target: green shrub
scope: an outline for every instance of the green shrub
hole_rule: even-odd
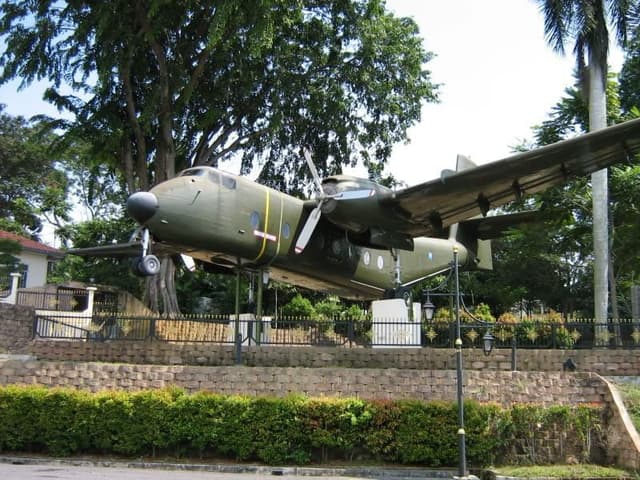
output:
[[[54,455],[67,455],[93,452],[139,456],[159,454],[211,456],[242,460],[262,461],[271,464],[304,464],[314,459],[324,461],[335,459],[373,459],[385,462],[423,465],[433,467],[451,466],[457,464],[457,410],[455,404],[447,402],[397,401],[367,401],[359,399],[310,399],[300,396],[281,398],[261,398],[217,395],[203,392],[190,395],[179,389],[135,392],[103,392],[94,394],[72,390],[9,386],[0,388],[0,451],[29,452],[44,452]],[[481,466],[510,457],[514,444],[536,462],[537,442],[552,433],[567,432],[563,441],[582,457],[587,453],[592,434],[600,428],[600,409],[591,406],[577,407],[564,406],[547,408],[531,405],[516,405],[509,409],[473,402],[464,402],[469,465]]]

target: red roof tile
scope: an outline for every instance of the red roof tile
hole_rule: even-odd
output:
[[[61,257],[65,254],[60,250],[41,243],[13,233],[0,230],[0,239],[8,239],[19,243],[24,250],[43,254],[55,257]]]

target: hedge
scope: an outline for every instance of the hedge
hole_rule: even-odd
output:
[[[436,467],[456,466],[457,462],[457,409],[454,403],[411,401],[367,401],[359,399],[309,398],[302,396],[275,398],[218,395],[204,392],[189,394],[179,389],[171,389],[135,392],[106,391],[97,393],[35,386],[0,386],[0,452],[39,452],[62,456],[86,453],[134,456],[170,455],[260,461],[270,464],[298,464],[336,459],[349,460],[369,460]],[[465,418],[468,464],[477,467],[501,461],[549,462],[548,453],[558,449],[585,459],[589,453],[591,435],[600,428],[600,408],[595,406],[561,406],[546,408],[533,405],[519,405],[505,409],[497,405],[465,402]]]

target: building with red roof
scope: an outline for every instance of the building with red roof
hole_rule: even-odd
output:
[[[47,275],[55,261],[59,260],[64,256],[64,252],[60,250],[22,236],[13,233],[0,230],[0,239],[10,240],[19,243],[22,248],[22,252],[17,256],[25,267],[23,271],[18,272],[22,274],[19,285],[21,287],[35,287],[44,286],[47,282]]]

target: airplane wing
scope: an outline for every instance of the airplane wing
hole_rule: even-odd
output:
[[[480,214],[485,215],[489,209],[498,207],[527,195],[535,193],[577,177],[584,176],[614,164],[632,160],[640,150],[640,118],[564,141],[473,168],[456,172],[438,179],[397,191],[382,201],[384,205],[393,209],[402,224],[397,230],[412,236],[434,235],[453,224]]]
[[[141,255],[142,251],[141,241],[133,241],[131,242],[105,245],[92,247],[80,248],[73,248],[68,250],[67,254],[92,257],[136,257]],[[151,248],[151,253],[159,255],[171,255],[185,253],[186,249],[182,249],[172,246],[157,242],[153,242]]]
[[[472,234],[473,238],[477,238],[481,240],[487,240],[502,237],[509,229],[529,223],[538,223],[549,219],[549,213],[538,210],[533,210],[515,213],[495,216],[480,217],[461,221],[460,224],[465,231]]]

